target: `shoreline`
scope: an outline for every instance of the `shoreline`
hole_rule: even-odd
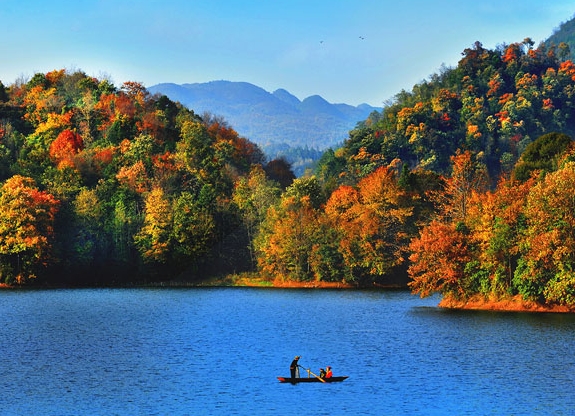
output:
[[[244,277],[238,277],[224,280],[228,282],[227,286],[238,287],[254,287],[286,289],[331,289],[354,290],[375,290],[379,289],[388,290],[410,290],[407,286],[395,284],[377,284],[375,283],[371,286],[360,286],[343,282],[306,281],[305,282],[284,280],[277,278],[274,280],[270,280],[262,278]]]
[[[443,297],[437,306],[444,309],[461,310],[484,311],[513,312],[540,313],[575,313],[575,309],[570,308],[564,305],[547,305],[531,301],[525,300],[519,295],[511,297],[499,299],[487,299],[482,296],[478,295],[465,300],[459,300],[449,296]]]
[[[103,288],[151,288],[155,287],[176,288],[196,287],[201,288],[234,287],[242,287],[280,289],[330,289],[353,290],[375,290],[379,289],[388,290],[409,290],[407,286],[397,285],[391,284],[387,285],[375,284],[372,286],[360,286],[343,282],[301,281],[291,281],[279,279],[271,280],[263,278],[234,276],[230,276],[222,278],[214,278],[202,281],[180,281],[176,280],[151,282],[136,282],[117,285],[111,284],[103,284],[71,286],[59,285],[13,285],[0,283],[0,290],[4,289],[8,290],[29,289],[58,289]]]

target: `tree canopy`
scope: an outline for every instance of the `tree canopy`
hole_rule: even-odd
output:
[[[56,70],[45,74],[37,73],[28,81],[0,87],[0,220],[3,224],[0,260],[0,280],[23,283],[35,277],[44,282],[74,284],[118,283],[169,278],[186,273],[189,278],[197,278],[203,268],[220,261],[219,245],[234,235],[246,232],[239,212],[232,198],[235,183],[248,175],[253,166],[267,167],[262,151],[253,143],[239,135],[221,119],[207,115],[200,117],[191,110],[160,95],[152,95],[138,82],[127,82],[118,88],[105,79],[96,79],[78,71]],[[285,185],[289,185],[289,165],[284,164]]]
[[[111,283],[178,278],[198,279],[231,272],[254,271],[269,281],[344,282],[362,287],[406,284],[423,296],[436,292],[458,298],[519,296],[540,302],[575,307],[573,193],[574,195],[575,65],[560,47],[542,44],[537,47],[529,39],[488,50],[479,42],[464,50],[456,68],[444,68],[409,91],[401,91],[380,113],[374,112],[351,132],[342,147],[325,151],[314,173],[296,179],[285,159],[266,161],[260,149],[216,116],[201,116],[164,96],[151,96],[142,85],[131,81],[118,88],[106,81],[63,70],[34,75],[30,81],[0,88],[0,235],[0,274],[5,281],[25,283],[37,276],[45,282],[74,284]]]

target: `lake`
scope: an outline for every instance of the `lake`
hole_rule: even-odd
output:
[[[575,315],[455,311],[437,309],[438,298],[424,299],[399,291],[351,291],[230,288],[189,288],[181,289],[105,289],[0,291],[0,350],[3,355],[0,388],[0,415],[253,415],[571,415],[575,414]],[[331,364],[335,375],[349,375],[342,383],[280,384],[275,376],[289,376],[289,364],[296,354],[302,356],[300,364],[317,374],[320,368]]]

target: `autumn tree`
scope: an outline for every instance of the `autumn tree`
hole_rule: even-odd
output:
[[[80,135],[70,130],[63,130],[57,137],[50,146],[49,153],[52,159],[56,161],[59,167],[69,166],[73,166],[73,156],[80,152],[83,148],[83,141]]]
[[[263,153],[259,147],[252,142],[242,137],[222,119],[208,114],[204,114],[203,119],[207,127],[209,133],[215,138],[216,142],[228,144],[230,152],[228,159],[235,170],[236,168],[239,174],[247,173],[252,165],[263,164],[265,158]]]
[[[458,152],[451,157],[452,167],[452,172],[446,183],[443,193],[439,196],[442,202],[442,215],[444,215],[452,221],[464,223],[467,219],[467,214],[469,202],[473,192],[482,192],[488,188],[488,176],[486,166],[475,159],[471,152],[466,151],[464,152]]]
[[[329,251],[337,250],[337,239],[329,239],[328,236],[335,236],[327,222],[320,206],[323,200],[321,188],[315,176],[295,179],[287,188],[279,204],[272,205],[267,211],[266,219],[261,224],[255,240],[255,246],[258,253],[258,264],[260,269],[264,274],[284,280],[309,281],[331,280],[335,278],[341,281],[341,277],[332,271],[336,264],[331,263]]]
[[[438,217],[422,228],[418,236],[412,240],[409,246],[411,253],[409,259],[411,263],[408,270],[409,275],[412,280],[409,284],[413,291],[425,296],[435,292],[458,297],[469,296],[466,268],[468,263],[472,260],[474,248],[470,236],[470,224],[469,211],[474,195],[484,192],[487,186],[485,166],[475,161],[470,151],[456,153],[452,158],[452,176],[447,178],[444,190],[437,194],[440,200]]]
[[[140,252],[144,262],[150,263],[155,262],[160,263],[164,263],[168,260],[171,247],[170,242],[170,237],[172,233],[172,211],[170,202],[166,197],[161,188],[153,188],[148,194],[145,199],[145,206],[144,223],[141,229],[134,237],[137,247]]]
[[[575,201],[573,197],[575,193],[575,162],[567,162],[564,166],[555,172],[549,174],[532,188],[527,200],[526,215],[527,226],[522,243],[523,256],[515,274],[514,282],[521,294],[526,298],[553,303],[575,306]]]
[[[524,225],[527,196],[534,184],[534,180],[521,183],[510,179],[502,179],[495,190],[482,193],[474,192],[471,197],[468,209],[467,230],[470,246],[473,247],[472,259],[466,266],[466,281],[465,290],[469,293],[479,293],[487,297],[493,296],[498,297],[505,296],[513,292],[513,276],[520,258],[521,237],[524,231]]]
[[[38,189],[33,179],[20,176],[13,176],[4,183],[0,189],[0,273],[2,280],[8,283],[16,282],[20,284],[36,277],[39,270],[43,267],[47,266],[52,259],[52,240],[54,232],[54,219],[58,208],[59,202],[51,195]]]
[[[465,277],[465,266],[471,259],[470,252],[466,236],[452,224],[448,224],[433,220],[429,225],[422,229],[419,237],[415,238],[410,245],[411,254],[409,258],[411,263],[408,270],[411,281],[409,285],[413,292],[419,294],[423,297],[436,293],[460,297],[466,295],[463,288],[463,281]]]
[[[408,239],[406,228],[407,221],[412,214],[412,208],[405,192],[398,184],[395,172],[387,167],[381,167],[358,183],[357,189],[347,186],[342,186],[333,192],[326,205],[325,211],[332,225],[338,232],[340,238],[339,249],[348,270],[348,279],[362,285],[390,274],[393,269],[405,262],[405,250]]]
[[[298,200],[293,196],[284,196],[279,204],[270,208],[255,241],[255,247],[258,253],[258,268],[263,275],[272,279],[278,278],[284,281],[310,281],[315,280],[312,268],[312,260],[311,255],[312,249],[317,242],[319,230],[318,226],[318,217],[321,213],[312,206],[309,197],[305,196]]]

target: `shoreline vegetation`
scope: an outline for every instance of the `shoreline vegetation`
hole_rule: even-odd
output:
[[[543,304],[533,301],[523,299],[521,295],[510,296],[505,298],[495,298],[491,299],[478,295],[461,301],[450,296],[444,296],[437,306],[441,308],[448,309],[483,311],[514,312],[554,313],[574,313],[575,309],[570,308],[564,305],[549,305]]]

